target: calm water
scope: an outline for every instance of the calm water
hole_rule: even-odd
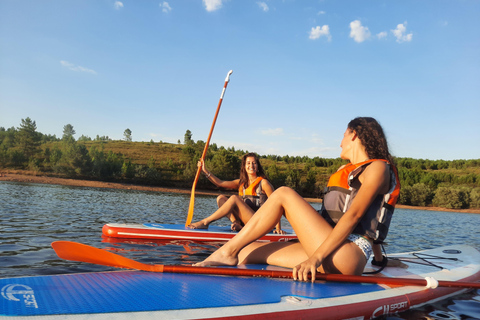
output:
[[[0,182],[0,278],[39,275],[115,270],[112,268],[62,260],[57,257],[50,245],[52,241],[61,240],[75,241],[110,250],[144,263],[171,264],[188,264],[202,260],[221,245],[218,243],[196,243],[189,241],[165,241],[113,240],[101,237],[101,229],[104,224],[113,222],[128,223],[184,223],[187,215],[190,195],[93,188],[84,188],[48,185]],[[396,209],[386,247],[387,253],[391,253],[425,249],[454,244],[468,244],[480,250],[480,214],[450,213],[429,211]],[[465,293],[439,302],[383,319],[480,319],[480,290]],[[210,214],[216,209],[215,197],[196,195],[194,221]],[[318,208],[320,204],[311,204]]]

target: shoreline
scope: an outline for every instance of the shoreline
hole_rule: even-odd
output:
[[[53,177],[40,175],[38,176],[24,173],[12,172],[4,172],[0,174],[0,181],[4,181],[30,183],[50,184],[55,185],[61,185],[78,187],[101,188],[119,189],[128,190],[147,191],[173,193],[191,194],[191,190],[178,188],[160,187],[136,185],[116,182],[108,182],[88,180],[80,180],[74,179]],[[397,204],[396,208],[419,210],[468,213],[475,213],[480,214],[480,209],[451,209],[436,207],[425,207],[409,206]],[[215,196],[223,192],[215,191],[195,190],[195,194],[204,195],[210,195]],[[321,199],[311,198],[304,198],[309,202],[321,203]]]

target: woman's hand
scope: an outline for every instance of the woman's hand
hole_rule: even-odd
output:
[[[287,232],[279,228],[276,229],[272,231],[274,232],[272,233],[277,234],[283,234],[281,235],[287,234]]]
[[[202,172],[206,175],[208,175],[208,173],[205,167],[205,163],[201,158],[197,163],[197,167],[202,168]]]
[[[321,264],[321,261],[313,257],[309,258],[309,259],[294,267],[292,275],[294,280],[304,281],[308,281],[308,275],[311,274],[311,280],[312,284],[315,281],[317,269]]]

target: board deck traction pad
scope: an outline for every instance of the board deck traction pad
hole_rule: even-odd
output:
[[[295,295],[308,298],[330,297],[381,290],[379,285],[357,285],[353,287],[345,283],[337,283],[326,286],[313,286],[309,283],[296,282],[286,279],[281,281],[268,278],[230,277],[226,283],[224,277],[205,275],[196,275],[157,273],[138,271],[119,271],[111,272],[63,275],[60,281],[59,276],[46,276],[1,280],[3,301],[1,309],[9,315],[81,314],[186,309],[222,307],[279,302],[281,296]]]
[[[0,316],[69,315],[77,314],[122,313],[148,311],[198,309],[238,306],[276,304],[284,297],[296,297],[310,299],[322,299],[362,294],[390,290],[386,285],[331,282],[297,282],[290,279],[278,279],[255,277],[237,277],[210,275],[161,273],[138,271],[111,271],[102,272],[10,278],[0,279]],[[449,266],[464,266],[465,263],[439,261]],[[254,265],[247,268],[277,268],[263,265]],[[476,255],[476,274],[479,281],[478,255]],[[451,246],[444,255],[456,255]],[[470,248],[465,246],[458,247],[461,251]],[[422,268],[436,269],[426,265]],[[440,272],[437,269],[430,272]]]

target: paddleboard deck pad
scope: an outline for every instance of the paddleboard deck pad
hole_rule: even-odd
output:
[[[467,289],[441,287],[434,289],[417,286],[388,286],[384,285],[336,282],[296,282],[290,279],[275,279],[271,278],[159,273],[136,271],[114,271],[74,274],[25,277],[0,279],[0,315],[16,319],[207,319],[368,319],[401,311],[463,292]],[[391,255],[402,259],[401,267],[386,267],[380,275],[389,277],[407,277],[416,278],[433,277],[438,280],[480,282],[480,252],[468,246],[452,246],[429,250]],[[247,266],[251,268],[281,268],[269,266]],[[373,268],[368,263],[366,270]]]
[[[128,224],[110,223],[103,226],[102,231],[103,235],[110,237],[119,238],[142,239],[175,240],[211,241],[228,241],[238,233],[231,230],[229,226],[211,226],[207,229],[191,229],[182,224],[160,224],[156,223],[136,224]],[[287,229],[287,234],[278,234],[271,232],[259,239],[259,241],[271,242],[274,241],[287,241],[297,239],[296,234],[291,230]]]

